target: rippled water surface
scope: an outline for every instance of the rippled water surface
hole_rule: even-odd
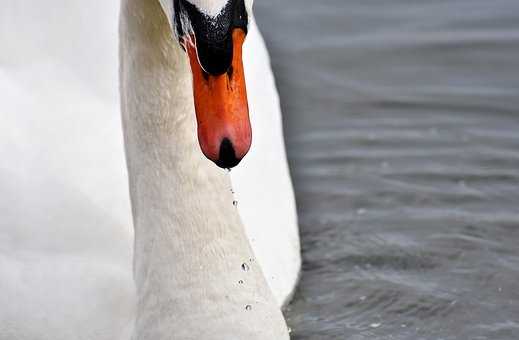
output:
[[[287,315],[293,331],[293,339],[426,339],[519,340],[519,0],[441,0],[435,1],[369,0],[256,0],[256,14],[270,49],[285,115],[286,135],[298,202],[304,255],[304,269],[301,284]]]

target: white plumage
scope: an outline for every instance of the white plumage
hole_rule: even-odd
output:
[[[7,0],[0,13],[0,42],[4,49],[0,57],[1,124],[0,163],[0,231],[0,339],[54,340],[87,339],[129,339],[132,333],[136,299],[132,276],[133,234],[119,107],[117,53],[117,30],[118,4],[104,1],[50,0],[43,2]],[[285,158],[277,97],[265,49],[253,25],[245,49],[245,63],[254,139],[252,152],[232,174],[239,210],[259,261],[278,302],[283,301],[293,290],[299,270],[299,248],[293,198]]]

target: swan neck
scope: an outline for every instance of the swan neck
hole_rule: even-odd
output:
[[[218,168],[204,157],[198,145],[190,74],[187,57],[177,43],[173,41],[169,24],[156,1],[126,0],[122,2],[120,24],[120,54],[121,106],[135,234],[134,259],[134,274],[137,290],[138,303],[134,339],[288,339],[286,325],[253,254],[233,200],[229,176],[226,171]]]

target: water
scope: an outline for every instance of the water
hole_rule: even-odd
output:
[[[282,101],[288,150],[298,201],[304,260],[302,281],[293,302],[286,312],[294,340],[312,339],[513,340],[519,336],[519,0],[452,0],[448,1],[364,0],[262,0],[256,2],[256,15],[269,47]]]

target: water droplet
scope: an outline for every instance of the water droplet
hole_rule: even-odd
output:
[[[241,267],[243,271],[249,271],[250,268],[248,264],[247,263],[243,263]]]
[[[381,323],[373,323],[369,325],[371,326],[369,327],[373,328],[377,328],[381,326]]]
[[[238,201],[234,200],[233,202],[233,206],[237,207],[238,203]]]
[[[252,310],[252,306],[250,305],[246,305],[245,309],[248,311],[251,311]]]
[[[244,282],[243,280],[239,280],[238,282],[240,285],[245,283]]]

